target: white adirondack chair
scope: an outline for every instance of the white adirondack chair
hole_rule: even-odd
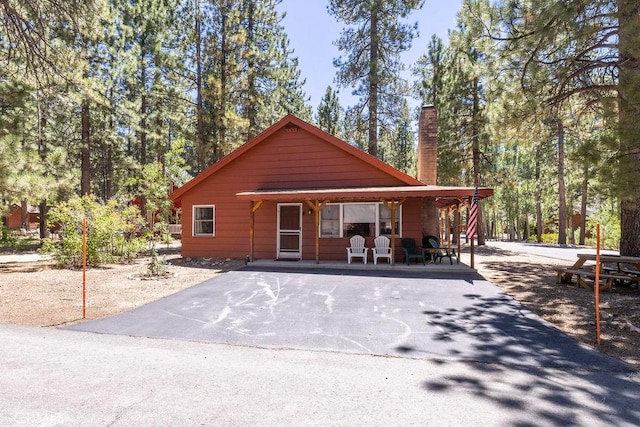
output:
[[[379,236],[374,240],[375,246],[372,250],[373,252],[373,256],[374,264],[378,264],[377,263],[378,258],[387,258],[391,265],[391,256],[390,239],[385,236]]]
[[[362,258],[364,264],[367,264],[367,256],[368,248],[365,247],[365,238],[359,235],[354,235],[350,240],[351,247],[346,248],[348,257],[348,264],[352,264],[351,263],[352,258]]]

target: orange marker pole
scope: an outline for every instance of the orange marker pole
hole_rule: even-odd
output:
[[[83,227],[82,250],[83,275],[83,319],[86,319],[86,267],[87,249],[86,245],[87,241],[87,229],[86,218],[83,218]]]
[[[597,343],[599,346],[601,342],[600,331],[601,333],[600,322],[600,312],[599,303],[600,295],[599,282],[601,266],[600,261],[600,224],[596,224],[596,263],[595,282],[594,286],[595,296],[595,305],[596,327],[596,335]]]

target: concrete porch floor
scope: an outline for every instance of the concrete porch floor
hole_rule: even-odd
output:
[[[413,262],[409,265],[398,262],[392,265],[387,262],[380,262],[377,264],[368,261],[366,265],[360,261],[352,261],[351,265],[344,261],[334,261],[322,260],[318,263],[312,260],[281,260],[257,259],[247,265],[254,268],[303,269],[326,269],[378,271],[383,272],[387,271],[408,272],[420,272],[474,273],[476,270],[463,263],[457,263],[455,259],[452,265],[446,259],[441,262],[429,262],[425,265]]]

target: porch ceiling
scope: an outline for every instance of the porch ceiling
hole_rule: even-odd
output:
[[[452,205],[468,199],[473,196],[474,187],[455,187],[427,185],[421,186],[368,187],[338,188],[298,189],[261,190],[236,193],[238,200],[259,201],[278,201],[285,202],[305,200],[325,200],[329,201],[348,200],[378,200],[382,199],[395,200],[412,197],[433,198]],[[493,188],[482,187],[478,189],[479,198],[482,199],[493,195]]]

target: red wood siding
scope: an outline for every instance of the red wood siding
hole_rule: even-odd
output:
[[[300,131],[293,133],[279,131],[268,140],[258,145],[231,164],[216,173],[216,175],[226,178],[233,178],[234,182],[230,184],[245,191],[260,189],[287,189],[333,187],[347,187],[393,185],[402,185],[399,181],[385,173],[304,131]]]
[[[7,227],[12,230],[18,230],[22,228],[22,211],[20,206],[12,208],[7,218]],[[27,231],[31,231],[35,230],[39,228],[39,213],[27,213]]]
[[[216,257],[243,258],[249,254],[249,233],[250,203],[236,199],[237,192],[270,189],[288,189],[332,187],[387,186],[406,185],[398,179],[306,131],[301,129],[296,132],[278,131],[227,165],[208,177],[182,196],[183,217],[182,240],[182,255],[189,257]],[[276,258],[277,224],[277,202],[266,202],[255,212],[254,255],[256,259],[272,259]],[[215,205],[215,237],[192,236],[192,205]],[[421,239],[420,204],[419,199],[408,199],[403,206],[403,220],[404,234]],[[346,259],[347,238],[320,238],[320,259]],[[303,215],[303,259],[315,259],[315,235],[313,215]],[[308,206],[304,203],[302,208],[306,213]],[[370,247],[374,242],[367,242]]]

